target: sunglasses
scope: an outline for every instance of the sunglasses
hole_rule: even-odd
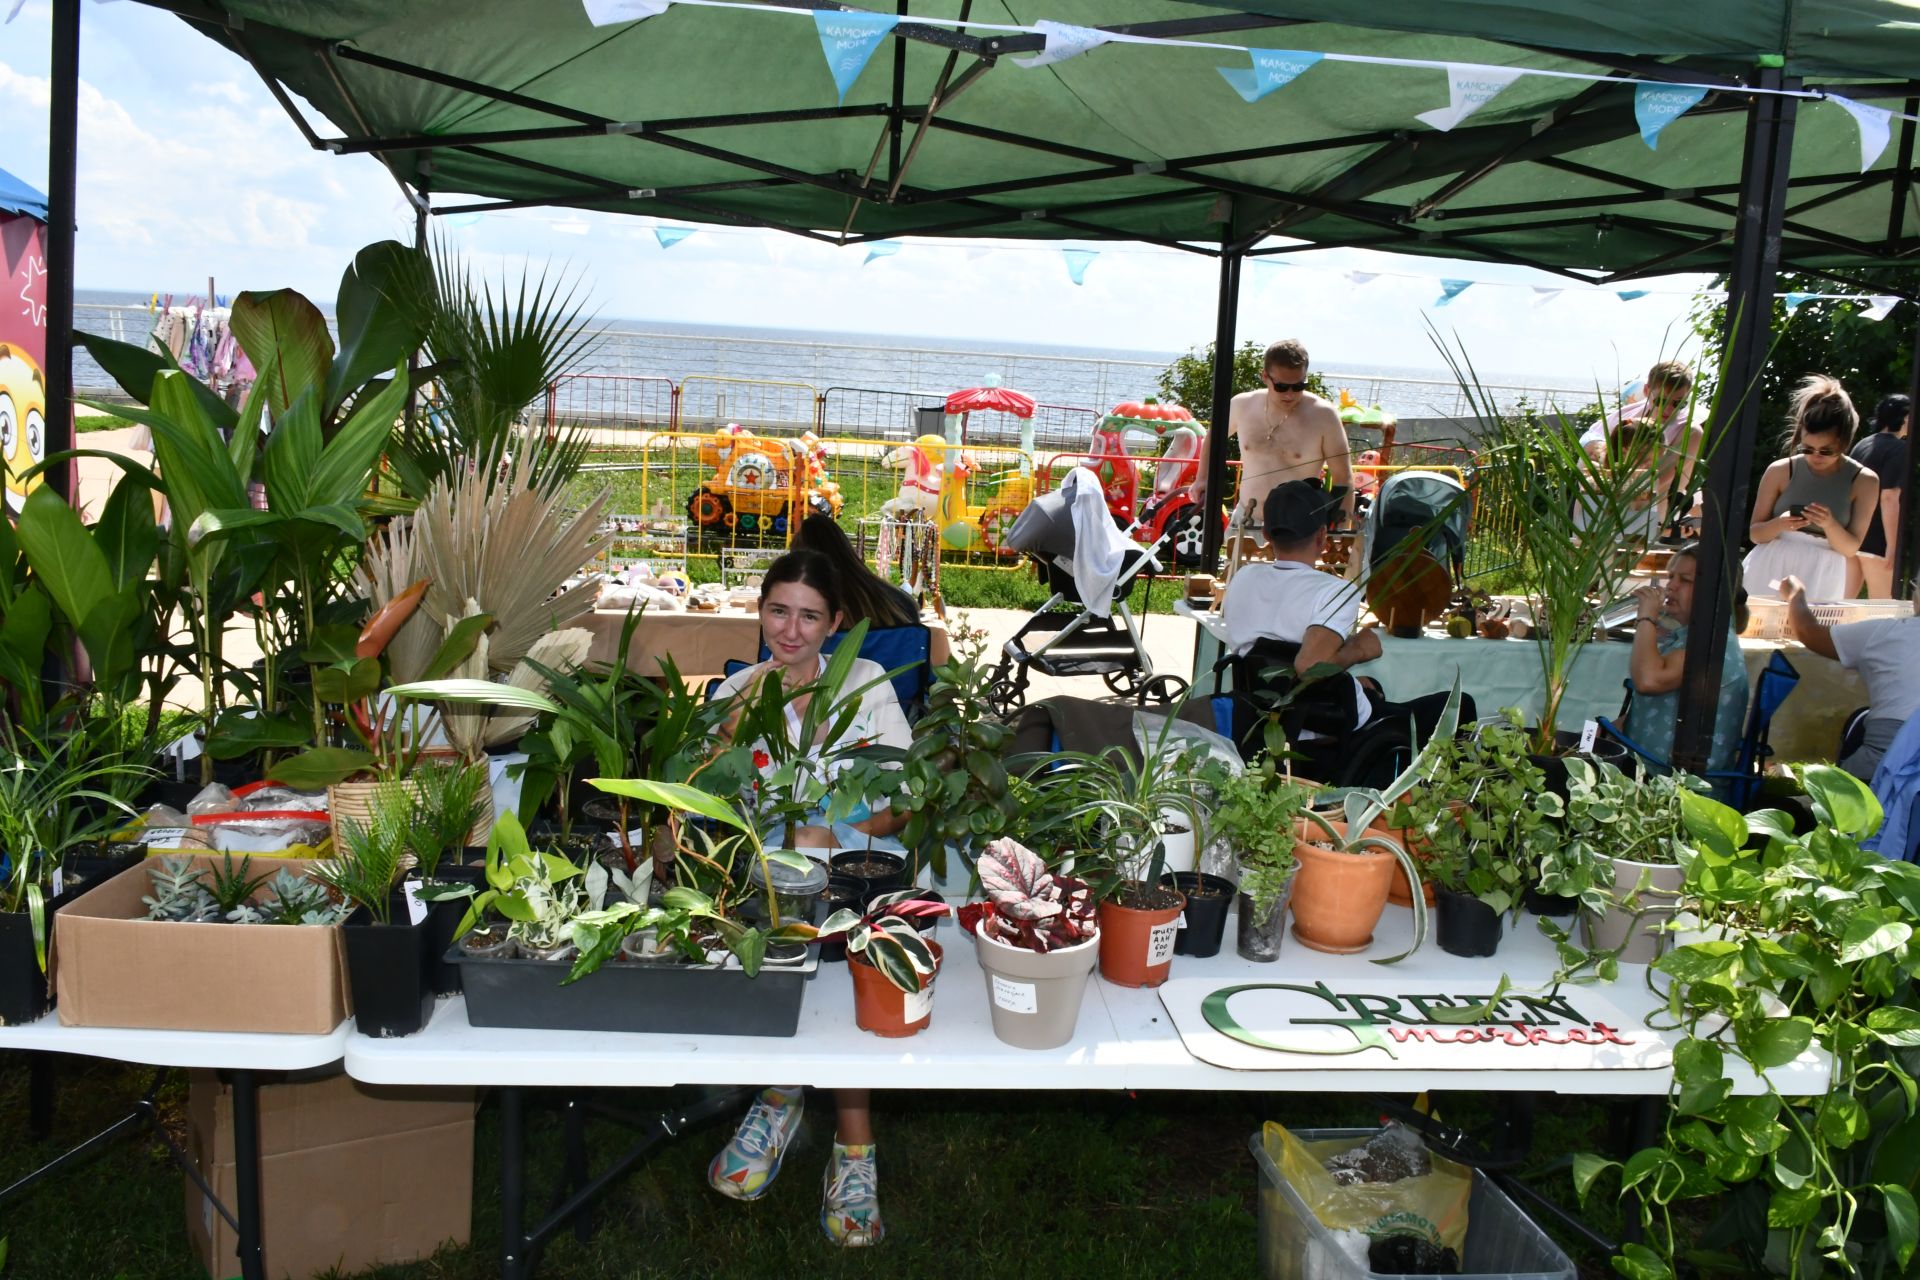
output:
[[[1305,381],[1295,382],[1284,382],[1273,380],[1269,383],[1273,391],[1280,393],[1286,393],[1303,392],[1307,390],[1309,384]]]
[[[1799,451],[1803,456],[1828,457],[1837,457],[1842,453],[1842,449],[1837,447],[1822,447],[1802,446]]]

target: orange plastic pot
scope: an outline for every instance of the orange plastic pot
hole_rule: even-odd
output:
[[[1179,901],[1171,906],[1149,910],[1132,909],[1107,900],[1098,906],[1099,962],[1102,978],[1117,985],[1140,988],[1157,987],[1167,980],[1178,934],[1178,921],[1186,906],[1185,896],[1166,889]]]
[[[859,954],[849,953],[847,966],[853,980],[857,1026],[878,1036],[892,1038],[912,1036],[929,1025],[934,982],[941,966],[943,952],[939,943],[927,940],[935,961],[934,973],[923,977],[921,990],[916,993],[902,992],[876,967]]]
[[[1424,838],[1413,828],[1385,829],[1378,823],[1369,828],[1369,834],[1381,835],[1399,842],[1423,869],[1431,859],[1431,852]],[[1404,869],[1397,869],[1389,890],[1389,903],[1411,907],[1410,887]],[[1435,906],[1435,891],[1431,881],[1423,882],[1423,892],[1427,905]],[[1465,811],[1467,805],[1458,801],[1448,801],[1448,807],[1456,817]]]
[[[1291,900],[1295,936],[1308,948],[1336,954],[1349,954],[1365,950],[1371,944],[1373,932],[1385,908],[1394,878],[1405,879],[1397,858],[1388,851],[1371,848],[1352,853],[1330,850],[1309,842],[1320,831],[1302,819],[1295,854],[1298,865]],[[1335,829],[1344,832],[1344,824],[1335,818],[1328,820]]]

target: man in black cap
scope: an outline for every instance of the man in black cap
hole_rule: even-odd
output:
[[[1230,650],[1244,655],[1262,638],[1299,646],[1293,669],[1303,674],[1319,664],[1331,664],[1343,669],[1381,657],[1382,643],[1374,629],[1356,629],[1363,603],[1362,586],[1316,569],[1315,565],[1325,551],[1331,522],[1340,513],[1345,490],[1325,488],[1318,479],[1286,481],[1272,488],[1263,505],[1263,521],[1273,560],[1243,564],[1228,583],[1223,610]],[[1431,733],[1444,710],[1447,694],[1434,694],[1403,703],[1387,702],[1376,681],[1344,675],[1356,685],[1356,729],[1381,719],[1413,717],[1419,741]],[[1463,694],[1460,715],[1463,724],[1477,716],[1470,698]]]

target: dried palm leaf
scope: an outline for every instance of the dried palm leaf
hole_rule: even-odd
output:
[[[585,628],[571,628],[545,634],[534,643],[527,658],[515,666],[504,683],[543,694],[548,690],[548,682],[532,664],[536,663],[551,671],[568,672],[584,665],[592,645],[593,633]],[[485,740],[489,746],[515,740],[531,728],[537,717],[530,713],[502,713],[491,716],[486,727]]]

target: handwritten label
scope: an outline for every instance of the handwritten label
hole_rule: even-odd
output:
[[[141,835],[142,842],[149,847],[174,848],[191,845],[204,847],[205,841],[189,828],[169,827],[147,828]]]
[[[991,979],[993,1004],[1012,1013],[1032,1014],[1037,1012],[1036,984],[1016,981],[994,974]]]
[[[1589,719],[1583,722],[1578,748],[1579,752],[1590,752],[1594,749],[1599,728],[1597,721]]]
[[[909,1024],[915,1023],[929,1016],[931,1012],[933,993],[932,981],[928,980],[922,990],[918,992],[904,994],[904,1020]]]
[[[1149,934],[1146,958],[1146,963],[1149,967],[1169,962],[1173,954],[1176,939],[1180,926],[1179,922],[1170,922],[1152,927]]]

